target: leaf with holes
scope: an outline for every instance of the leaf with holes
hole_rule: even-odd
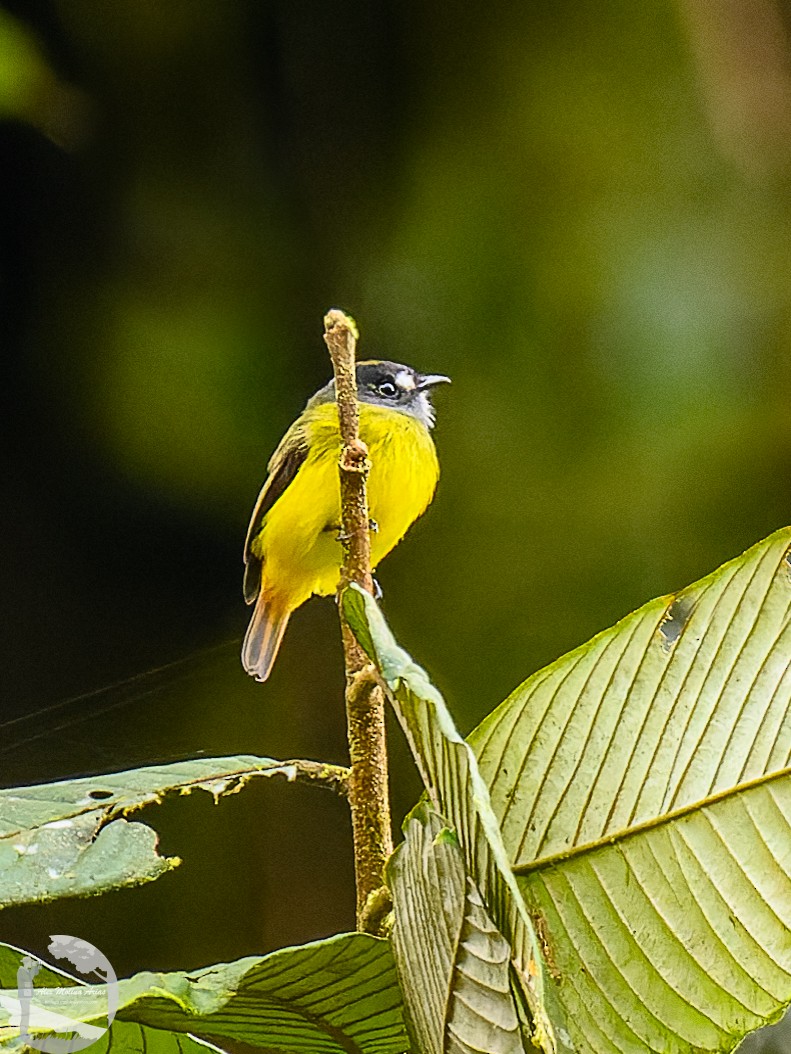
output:
[[[521,1054],[524,1050],[520,1016],[511,986],[510,946],[492,922],[474,882],[466,872],[464,858],[457,837],[440,816],[423,803],[408,816],[404,829],[405,839],[388,862],[387,877],[393,896],[395,921],[392,936],[394,956],[417,1049],[424,1054],[468,1054],[477,1050],[491,1054]]]
[[[395,641],[374,599],[358,587],[350,586],[342,596],[344,614],[360,644],[377,665],[419,769],[432,806],[451,823],[459,839],[467,873],[473,878],[497,929],[508,943],[517,987],[516,1005],[526,1008],[533,1044],[549,1052],[564,1044],[564,1031],[555,1029],[545,1002],[543,973],[536,935],[521,893],[513,875],[494,812],[473,753],[457,731],[442,696],[430,682],[426,674]]]
[[[110,1029],[90,1050],[108,1051],[125,1050],[152,1051],[156,1054],[205,1054],[206,1045],[289,1054],[404,1054],[408,1049],[400,992],[388,942],[357,932],[191,972],[142,973],[118,982],[118,1013]],[[49,987],[35,987],[29,1017],[30,1033],[45,1038],[54,1020],[106,1025],[106,995],[102,985],[80,985],[74,979],[45,967],[42,976]],[[23,952],[0,944],[0,1048],[19,1049],[19,1002],[15,975]]]
[[[178,858],[162,858],[157,851],[157,833],[144,823],[126,821],[124,814],[159,801],[168,792],[187,794],[197,789],[207,790],[216,798],[235,791],[253,777],[279,775],[294,779],[293,765],[251,755],[215,759],[201,759],[34,786],[0,790],[0,907],[70,896],[83,896],[153,880],[179,864]]]
[[[677,595],[655,600],[528,680],[470,736],[522,892],[539,929],[576,1048],[583,1054],[722,1051],[734,1047],[746,1033],[777,1018],[791,1001],[791,574],[789,563],[790,529],[784,529]]]

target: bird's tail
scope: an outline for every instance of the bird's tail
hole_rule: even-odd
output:
[[[283,637],[291,612],[281,610],[266,601],[263,594],[259,594],[252,617],[245,636],[242,649],[242,663],[246,672],[262,683],[269,677]]]

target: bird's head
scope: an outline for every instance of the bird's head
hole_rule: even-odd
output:
[[[413,416],[430,429],[434,426],[435,415],[430,395],[431,389],[436,385],[451,382],[447,376],[435,374],[422,374],[406,365],[386,360],[365,360],[357,363],[356,372],[359,401],[388,408]],[[335,399],[335,385],[333,380],[313,397],[308,405],[314,405]]]

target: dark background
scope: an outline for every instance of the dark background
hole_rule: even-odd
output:
[[[497,2],[490,5],[239,0],[38,1],[0,7],[0,397],[2,403],[0,784],[16,785],[194,755],[242,752],[345,760],[341,657],[333,602],[314,600],[294,617],[270,683],[258,687],[241,672],[237,649],[248,615],[241,598],[241,543],[270,452],[307,397],[330,376],[321,318],[331,305],[351,310],[362,328],[361,352],[452,375],[454,387],[437,392],[442,479],[434,507],[380,570],[387,616],[400,640],[430,672],[467,732],[527,675],[655,595],[682,587],[790,520],[791,17],[787,4],[768,0]],[[97,943],[119,971],[198,967],[353,927],[349,822],[343,805],[324,792],[261,781],[215,806],[207,794],[169,801],[148,816],[183,867],[151,886],[92,899],[1,913],[0,938],[43,952],[51,932],[73,933]],[[398,734],[392,735],[394,808],[399,821],[420,790]],[[38,714],[41,709],[182,658],[160,674]]]

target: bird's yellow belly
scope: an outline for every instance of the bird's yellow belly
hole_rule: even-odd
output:
[[[312,594],[329,595],[337,589],[343,550],[338,538],[341,520],[338,467],[341,446],[335,403],[319,407],[309,429],[310,452],[296,476],[268,513],[253,550],[263,559],[262,591],[271,598],[288,598],[288,607],[297,607]],[[428,431],[420,422],[397,411],[361,404],[360,433],[369,450],[371,469],[368,481],[369,515],[379,529],[371,533],[371,556],[373,569],[391,550],[430,503],[440,474],[434,445]]]

